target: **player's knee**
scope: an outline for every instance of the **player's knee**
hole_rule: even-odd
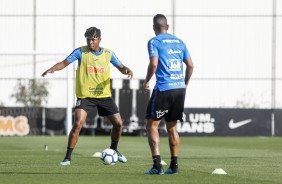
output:
[[[73,126],[74,130],[76,131],[80,131],[82,127],[84,122],[80,121],[76,121]]]
[[[114,123],[115,128],[120,129],[122,128],[122,122],[123,121],[119,120],[117,121],[116,121],[115,125]]]
[[[115,128],[120,129],[122,128],[122,122],[121,118],[114,118],[114,119],[112,123]]]
[[[150,125],[152,124],[147,123],[146,128],[147,133],[148,132],[154,131],[158,128],[157,127]]]

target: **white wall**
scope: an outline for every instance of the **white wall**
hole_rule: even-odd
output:
[[[195,68],[187,93],[185,107],[248,107],[271,108],[272,92],[272,58],[273,20],[272,16],[273,10],[272,1],[268,0],[183,0],[175,0],[175,23],[173,19],[172,0],[106,0],[102,1],[94,0],[76,0],[75,13],[75,29],[73,29],[73,1],[69,0],[36,0],[36,50],[52,53],[56,52],[68,54],[75,48],[85,44],[84,32],[87,27],[95,26],[102,30],[102,39],[101,46],[106,47],[114,51],[123,63],[133,69],[136,80],[145,78],[148,61],[147,42],[154,34],[152,28],[152,17],[157,13],[162,13],[167,16],[170,26],[169,32],[174,33],[186,42],[194,62]],[[0,53],[7,52],[27,52],[33,50],[33,38],[34,34],[33,19],[33,0],[0,0]],[[12,92],[15,82],[14,78],[33,78],[33,58],[29,56],[6,56],[0,55],[0,102],[7,106],[17,105],[9,97]],[[277,108],[282,108],[282,78],[281,54],[282,46],[282,0],[276,0],[277,5],[276,30],[276,76],[277,80],[275,87],[276,100],[275,104]],[[66,107],[65,95],[66,83],[63,79],[66,75],[66,71],[61,71],[45,77],[50,81],[50,97],[47,106],[52,107]],[[42,56],[37,56],[36,69],[36,77],[41,79],[41,73],[54,64],[64,59],[66,55]],[[112,78],[127,78],[112,68]]]

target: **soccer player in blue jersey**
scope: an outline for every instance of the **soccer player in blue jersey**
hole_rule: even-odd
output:
[[[70,165],[72,152],[76,145],[82,127],[85,122],[88,112],[96,108],[98,109],[98,115],[107,117],[113,125],[111,133],[111,143],[110,148],[116,150],[118,154],[118,160],[123,163],[127,162],[126,157],[119,152],[117,150],[118,143],[121,136],[122,128],[122,120],[117,106],[113,100],[110,87],[110,64],[112,64],[123,74],[128,75],[129,79],[133,77],[133,72],[127,67],[123,65],[114,53],[114,52],[106,48],[100,47],[101,35],[101,31],[95,27],[91,27],[86,30],[85,35],[87,45],[77,48],[64,60],[56,64],[42,74],[43,78],[46,74],[61,70],[78,59],[78,67],[76,71],[76,92],[77,100],[75,110],[75,122],[69,135],[67,150],[64,160],[60,164],[64,166]]]
[[[193,64],[188,49],[182,40],[173,35],[167,33],[169,26],[166,17],[161,14],[156,14],[153,19],[153,29],[156,36],[148,41],[148,49],[150,61],[148,66],[147,73],[143,86],[145,89],[149,89],[149,82],[154,73],[156,76],[156,83],[154,89],[147,107],[146,115],[147,123],[146,128],[147,130],[148,140],[153,159],[153,168],[144,173],[149,175],[156,174],[178,174],[178,162],[179,140],[179,136],[176,128],[177,120],[182,120],[186,90],[189,81],[193,71]],[[161,164],[161,159],[159,147],[159,138],[158,127],[162,118],[164,118],[168,135],[171,157],[170,167],[164,171]],[[186,72],[183,71],[183,64],[186,64]]]

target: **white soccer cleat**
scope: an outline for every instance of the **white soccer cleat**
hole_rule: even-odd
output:
[[[126,163],[127,162],[127,158],[123,155],[121,153],[117,152],[118,156],[118,161],[124,163]]]
[[[65,166],[70,165],[70,160],[68,159],[64,159],[61,163],[60,161],[60,165]]]

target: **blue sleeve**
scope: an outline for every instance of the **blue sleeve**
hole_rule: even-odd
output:
[[[148,41],[147,47],[148,49],[149,57],[158,56],[158,52],[156,40],[152,39]]]
[[[111,63],[116,67],[122,64],[121,62],[115,54],[116,53],[112,52]]]
[[[185,44],[184,45],[183,56],[183,60],[187,59],[191,57],[189,52]]]
[[[79,48],[77,48],[68,56],[67,56],[66,60],[67,60],[71,63],[77,60],[79,61],[79,65],[80,65],[82,54],[80,46]]]

